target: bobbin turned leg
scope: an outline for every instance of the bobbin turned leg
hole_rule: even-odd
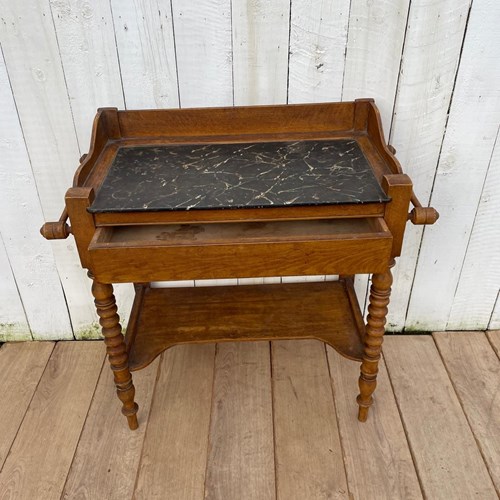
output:
[[[138,405],[134,402],[135,390],[128,364],[128,357],[119,319],[115,298],[113,294],[113,286],[110,284],[104,284],[94,280],[92,286],[92,291],[95,301],[97,312],[99,316],[109,361],[114,375],[114,380],[118,396],[122,403],[122,412],[127,418],[129,427],[132,431],[138,428],[137,413],[138,409]]]
[[[385,330],[386,317],[388,310],[392,281],[391,269],[396,262],[392,259],[386,272],[372,275],[372,282],[370,293],[366,331],[364,342],[364,351],[359,382],[360,393],[357,398],[359,407],[358,420],[364,422],[367,420],[369,407],[372,405],[373,400],[372,395],[376,387],[376,381],[383,337]]]

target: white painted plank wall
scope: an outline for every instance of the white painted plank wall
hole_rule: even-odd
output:
[[[231,25],[231,5],[230,0],[215,0],[208,2],[193,2],[189,0],[172,0],[172,7],[174,19],[175,43],[177,58],[178,77],[180,101],[181,107],[220,106],[231,106],[233,102]]]
[[[3,243],[11,267],[15,277],[20,298],[23,304],[33,339],[54,338],[72,338],[71,325],[62,287],[50,243],[39,236],[39,229],[44,221],[31,166],[19,121],[4,61],[0,54],[0,184],[3,190],[0,199],[0,232],[3,236]],[[10,306],[10,299],[5,303]]]
[[[350,4],[350,0],[305,0],[291,3],[290,32],[288,92],[288,103],[341,101],[342,96],[342,89],[344,76],[345,60]]]
[[[499,132],[497,131],[495,145],[491,158],[479,205],[472,230],[454,299],[447,325],[448,330],[487,329],[500,287],[500,223],[498,218],[500,203],[500,149]]]
[[[178,107],[179,103],[177,77],[177,70],[175,56],[171,4],[170,0],[111,0],[114,28],[124,93],[125,104],[128,109],[149,109],[171,107]]]
[[[22,127],[44,215],[47,220],[57,220],[61,214],[66,189],[71,185],[73,176],[80,154],[55,32],[49,4],[38,0],[28,0],[24,2],[0,0],[0,9],[2,20],[0,24],[0,39],[13,93]],[[88,278],[81,268],[73,240],[70,238],[63,243],[56,243],[52,245],[57,267],[63,286],[74,329],[78,331],[87,329],[94,322],[95,314],[89,291]],[[70,330],[62,338],[72,337]]]
[[[234,91],[234,105],[242,105],[275,104],[287,102],[290,0],[232,0],[233,71]]]
[[[409,0],[352,0],[350,10],[345,69],[343,84],[342,100],[346,101],[364,97],[370,97],[374,98],[380,111],[384,130],[386,135],[390,129],[396,89],[401,61],[409,4]]]
[[[74,120],[77,137],[81,153],[87,153],[90,146],[91,124],[99,107],[111,107],[124,108],[124,101],[111,8],[109,3],[98,0],[83,2],[76,0],[49,0],[64,72],[70,105]],[[126,320],[132,305],[134,295],[133,286],[126,284],[119,284],[114,286],[120,317]],[[76,338],[85,338],[89,336],[95,336],[98,331],[97,316],[94,316],[94,322],[90,328],[77,328],[74,333]],[[87,280],[85,291],[88,295],[91,281]]]
[[[0,342],[14,340],[32,340],[31,333],[18,292],[14,277],[0,233]]]
[[[472,6],[445,135],[436,175],[431,201],[441,214],[441,224],[426,227],[409,305],[406,328],[421,330],[445,330],[448,321],[479,202],[500,122],[500,36],[500,3],[494,0],[475,0]],[[476,286],[482,286],[480,275]]]
[[[444,1],[426,0],[411,3],[408,21],[403,55],[389,142],[396,148],[398,158],[414,184],[416,193],[424,207],[429,201],[439,156],[464,35],[470,0],[448,0]],[[402,256],[398,260],[394,272],[393,293],[388,321],[389,330],[399,331],[404,327],[409,299],[424,227],[407,224]]]
[[[117,107],[123,109],[124,103],[110,3],[97,0],[82,2],[78,0],[50,0],[50,4],[71,108],[81,153],[87,152],[90,144],[91,125],[98,107]]]
[[[500,7],[494,0],[473,0],[470,20],[468,16],[471,0],[275,0],[216,0],[198,3],[187,0],[29,0],[22,2],[0,0],[0,40],[6,64],[0,65],[0,176],[1,244],[0,251],[0,338],[79,338],[97,335],[94,310],[89,291],[89,281],[79,264],[72,239],[48,244],[37,235],[42,219],[53,220],[60,215],[64,197],[81,153],[87,152],[92,119],[97,107],[142,108],[209,106],[334,101],[374,96],[382,114],[384,129],[424,204],[429,200],[443,214],[437,225],[423,230],[409,225],[402,257],[396,269],[389,329],[500,328],[500,276],[499,247],[498,145],[493,149],[500,119],[499,88],[500,74],[499,39]],[[126,317],[131,297],[131,288],[116,287],[121,315]],[[369,276],[358,277],[356,285],[360,301],[364,304]],[[281,281],[277,278],[238,279],[239,284]],[[236,280],[202,280],[195,285],[236,284]],[[194,282],[175,282],[168,286],[192,286]],[[282,279],[324,280],[325,276]]]
[[[491,330],[500,330],[500,289],[497,295],[495,306],[491,315],[490,321],[488,325],[488,329]]]

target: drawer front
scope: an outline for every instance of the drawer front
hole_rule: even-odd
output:
[[[175,229],[161,227],[145,229],[139,228],[98,228],[89,248],[91,263],[90,268],[96,279],[102,282],[136,282],[247,277],[331,274],[350,274],[384,272],[391,255],[392,236],[381,219],[355,226],[351,220],[346,228],[331,221],[332,226],[307,224],[307,231],[297,226],[270,225],[266,224],[238,228],[226,226],[220,229],[211,224],[203,236],[199,236],[200,226],[179,226]]]

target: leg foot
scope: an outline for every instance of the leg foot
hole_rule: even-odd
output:
[[[358,413],[358,420],[365,423],[368,417],[368,413],[369,407],[367,407],[359,406]]]
[[[128,425],[130,430],[136,430],[138,427],[138,423],[137,416],[135,413],[134,415],[128,416],[127,415]]]
[[[369,408],[373,404],[373,399],[372,395],[376,387],[377,381],[378,366],[385,329],[386,318],[390,296],[392,281],[391,269],[396,262],[392,259],[386,272],[373,275],[368,308],[369,313],[367,319],[366,332],[364,342],[364,351],[359,382],[360,393],[357,398],[357,402],[359,406],[358,420],[364,422],[367,420]]]
[[[132,431],[138,428],[137,414],[138,406],[134,401],[135,391],[128,363],[128,356],[119,320],[115,298],[113,294],[113,288],[111,284],[103,284],[94,280],[92,286],[92,291],[95,301],[97,312],[99,316],[109,361],[114,375],[114,380],[118,397],[122,403],[122,412],[127,418],[129,427]]]

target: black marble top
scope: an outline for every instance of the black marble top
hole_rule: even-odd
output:
[[[315,141],[231,144],[180,145],[120,147],[89,211],[94,212],[114,212],[244,208],[345,204],[358,204],[389,201],[376,179],[368,162],[355,140],[323,140]]]

